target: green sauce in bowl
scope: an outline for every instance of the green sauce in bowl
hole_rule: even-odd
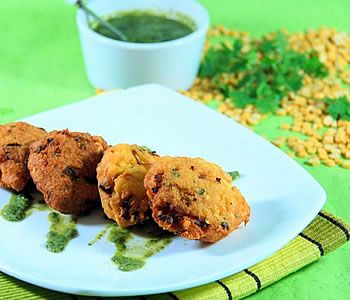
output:
[[[121,11],[105,16],[105,19],[127,36],[128,42],[137,43],[156,43],[174,40],[191,34],[196,28],[195,22],[189,17],[180,13],[168,13],[144,10],[133,10],[129,11]],[[97,22],[93,22],[90,27],[96,32],[104,36],[117,40],[120,40],[110,30]]]

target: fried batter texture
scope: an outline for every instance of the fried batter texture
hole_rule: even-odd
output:
[[[152,216],[155,221],[163,228],[186,238],[210,243],[215,242],[225,237],[238,227],[242,223],[248,223],[250,214],[250,208],[245,199],[237,188],[232,186],[232,178],[217,165],[206,161],[200,158],[176,157],[162,157],[155,162],[149,170],[145,177],[144,184],[147,190],[147,194],[151,200]]]
[[[79,132],[71,132],[67,130],[49,132],[47,137],[36,142],[30,146],[30,152],[28,162],[28,167],[32,178],[38,190],[42,193],[47,204],[52,208],[62,213],[78,215],[86,213],[100,203],[96,175],[96,168],[108,146],[106,142],[101,137]]]
[[[108,149],[105,153],[102,160],[97,169],[97,175],[101,200],[104,211],[109,218],[116,221],[120,227],[128,227],[140,223],[149,218],[151,214],[150,210],[149,201],[145,189],[143,185],[144,177],[151,166],[158,158],[158,155],[144,147],[126,144],[118,144]]]
[[[30,177],[27,165],[30,144],[43,137],[47,134],[45,130],[34,126],[24,122],[16,122],[3,125],[0,125],[0,187],[14,190],[19,192],[25,188],[30,179]]]

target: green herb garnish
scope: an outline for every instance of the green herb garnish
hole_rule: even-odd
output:
[[[335,120],[344,119],[342,120],[350,121],[350,102],[345,96],[336,99],[326,98],[325,101],[328,105],[328,109],[327,110],[328,114],[332,116]]]
[[[242,41],[238,39],[234,40],[231,47],[222,42],[219,48],[213,48],[208,51],[201,67],[200,76],[217,79],[218,85],[223,95],[237,107],[242,108],[250,104],[255,105],[261,113],[273,112],[278,108],[283,97],[289,93],[298,91],[302,86],[304,75],[307,74],[321,78],[326,76],[327,72],[325,67],[314,54],[301,54],[289,48],[286,37],[283,33],[277,32],[274,39],[265,38],[260,41],[253,42],[251,49],[247,52],[242,52],[243,45]],[[225,74],[240,74],[241,78],[236,85],[222,83],[218,80],[220,75]]]
[[[232,171],[230,172],[226,172],[231,176],[232,180],[232,181],[236,180],[240,178],[240,174],[239,171]]]

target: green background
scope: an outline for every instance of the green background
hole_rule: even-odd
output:
[[[0,122],[5,123],[28,115],[82,99],[93,95],[95,91],[86,79],[75,21],[75,10],[62,0],[12,0],[0,2]],[[335,27],[339,30],[350,32],[350,24],[349,20],[350,0],[327,1],[323,0],[214,0],[202,0],[201,2],[208,8],[213,24],[223,24],[229,27],[250,32],[254,36],[282,28],[286,28],[291,31],[301,31],[307,28],[317,28],[321,26]],[[350,294],[350,245],[349,243],[328,256],[252,296],[251,299],[316,299],[346,299]],[[325,207],[350,222],[350,207],[349,203],[350,187],[350,171],[338,167],[332,168],[321,166],[316,168],[307,166],[299,160],[302,165],[317,179],[326,190],[328,199]],[[257,132],[271,139],[285,133],[277,129],[278,125],[283,119],[278,117],[271,117],[255,127]]]

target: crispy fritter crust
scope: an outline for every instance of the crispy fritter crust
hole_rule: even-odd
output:
[[[16,122],[3,125],[0,125],[0,187],[14,190],[18,192],[24,189],[30,179],[29,170],[28,172],[27,164],[29,152],[29,145],[35,141],[42,138],[47,134],[45,130],[31,125],[24,122]]]
[[[144,182],[148,195],[151,200],[152,215],[154,220],[163,228],[188,239],[199,240],[203,242],[215,242],[225,237],[238,227],[242,222],[248,223],[250,214],[250,208],[245,199],[237,188],[231,185],[232,178],[217,165],[206,161],[200,158],[174,157],[162,157],[154,163],[146,175]]]
[[[96,175],[96,168],[108,146],[106,142],[101,137],[79,132],[70,132],[66,129],[61,131],[54,131],[49,133],[47,137],[36,142],[30,146],[30,153],[28,161],[28,167],[32,178],[38,190],[43,193],[44,199],[49,206],[62,213],[79,215],[87,212],[99,203],[99,199]]]
[[[115,220],[119,226],[126,227],[139,223],[149,218],[151,214],[150,210],[149,201],[143,183],[144,177],[150,167],[158,158],[156,154],[143,147],[135,145],[119,144],[108,149],[105,153],[102,160],[97,169],[97,176],[99,187],[99,191],[104,211],[109,218]]]

